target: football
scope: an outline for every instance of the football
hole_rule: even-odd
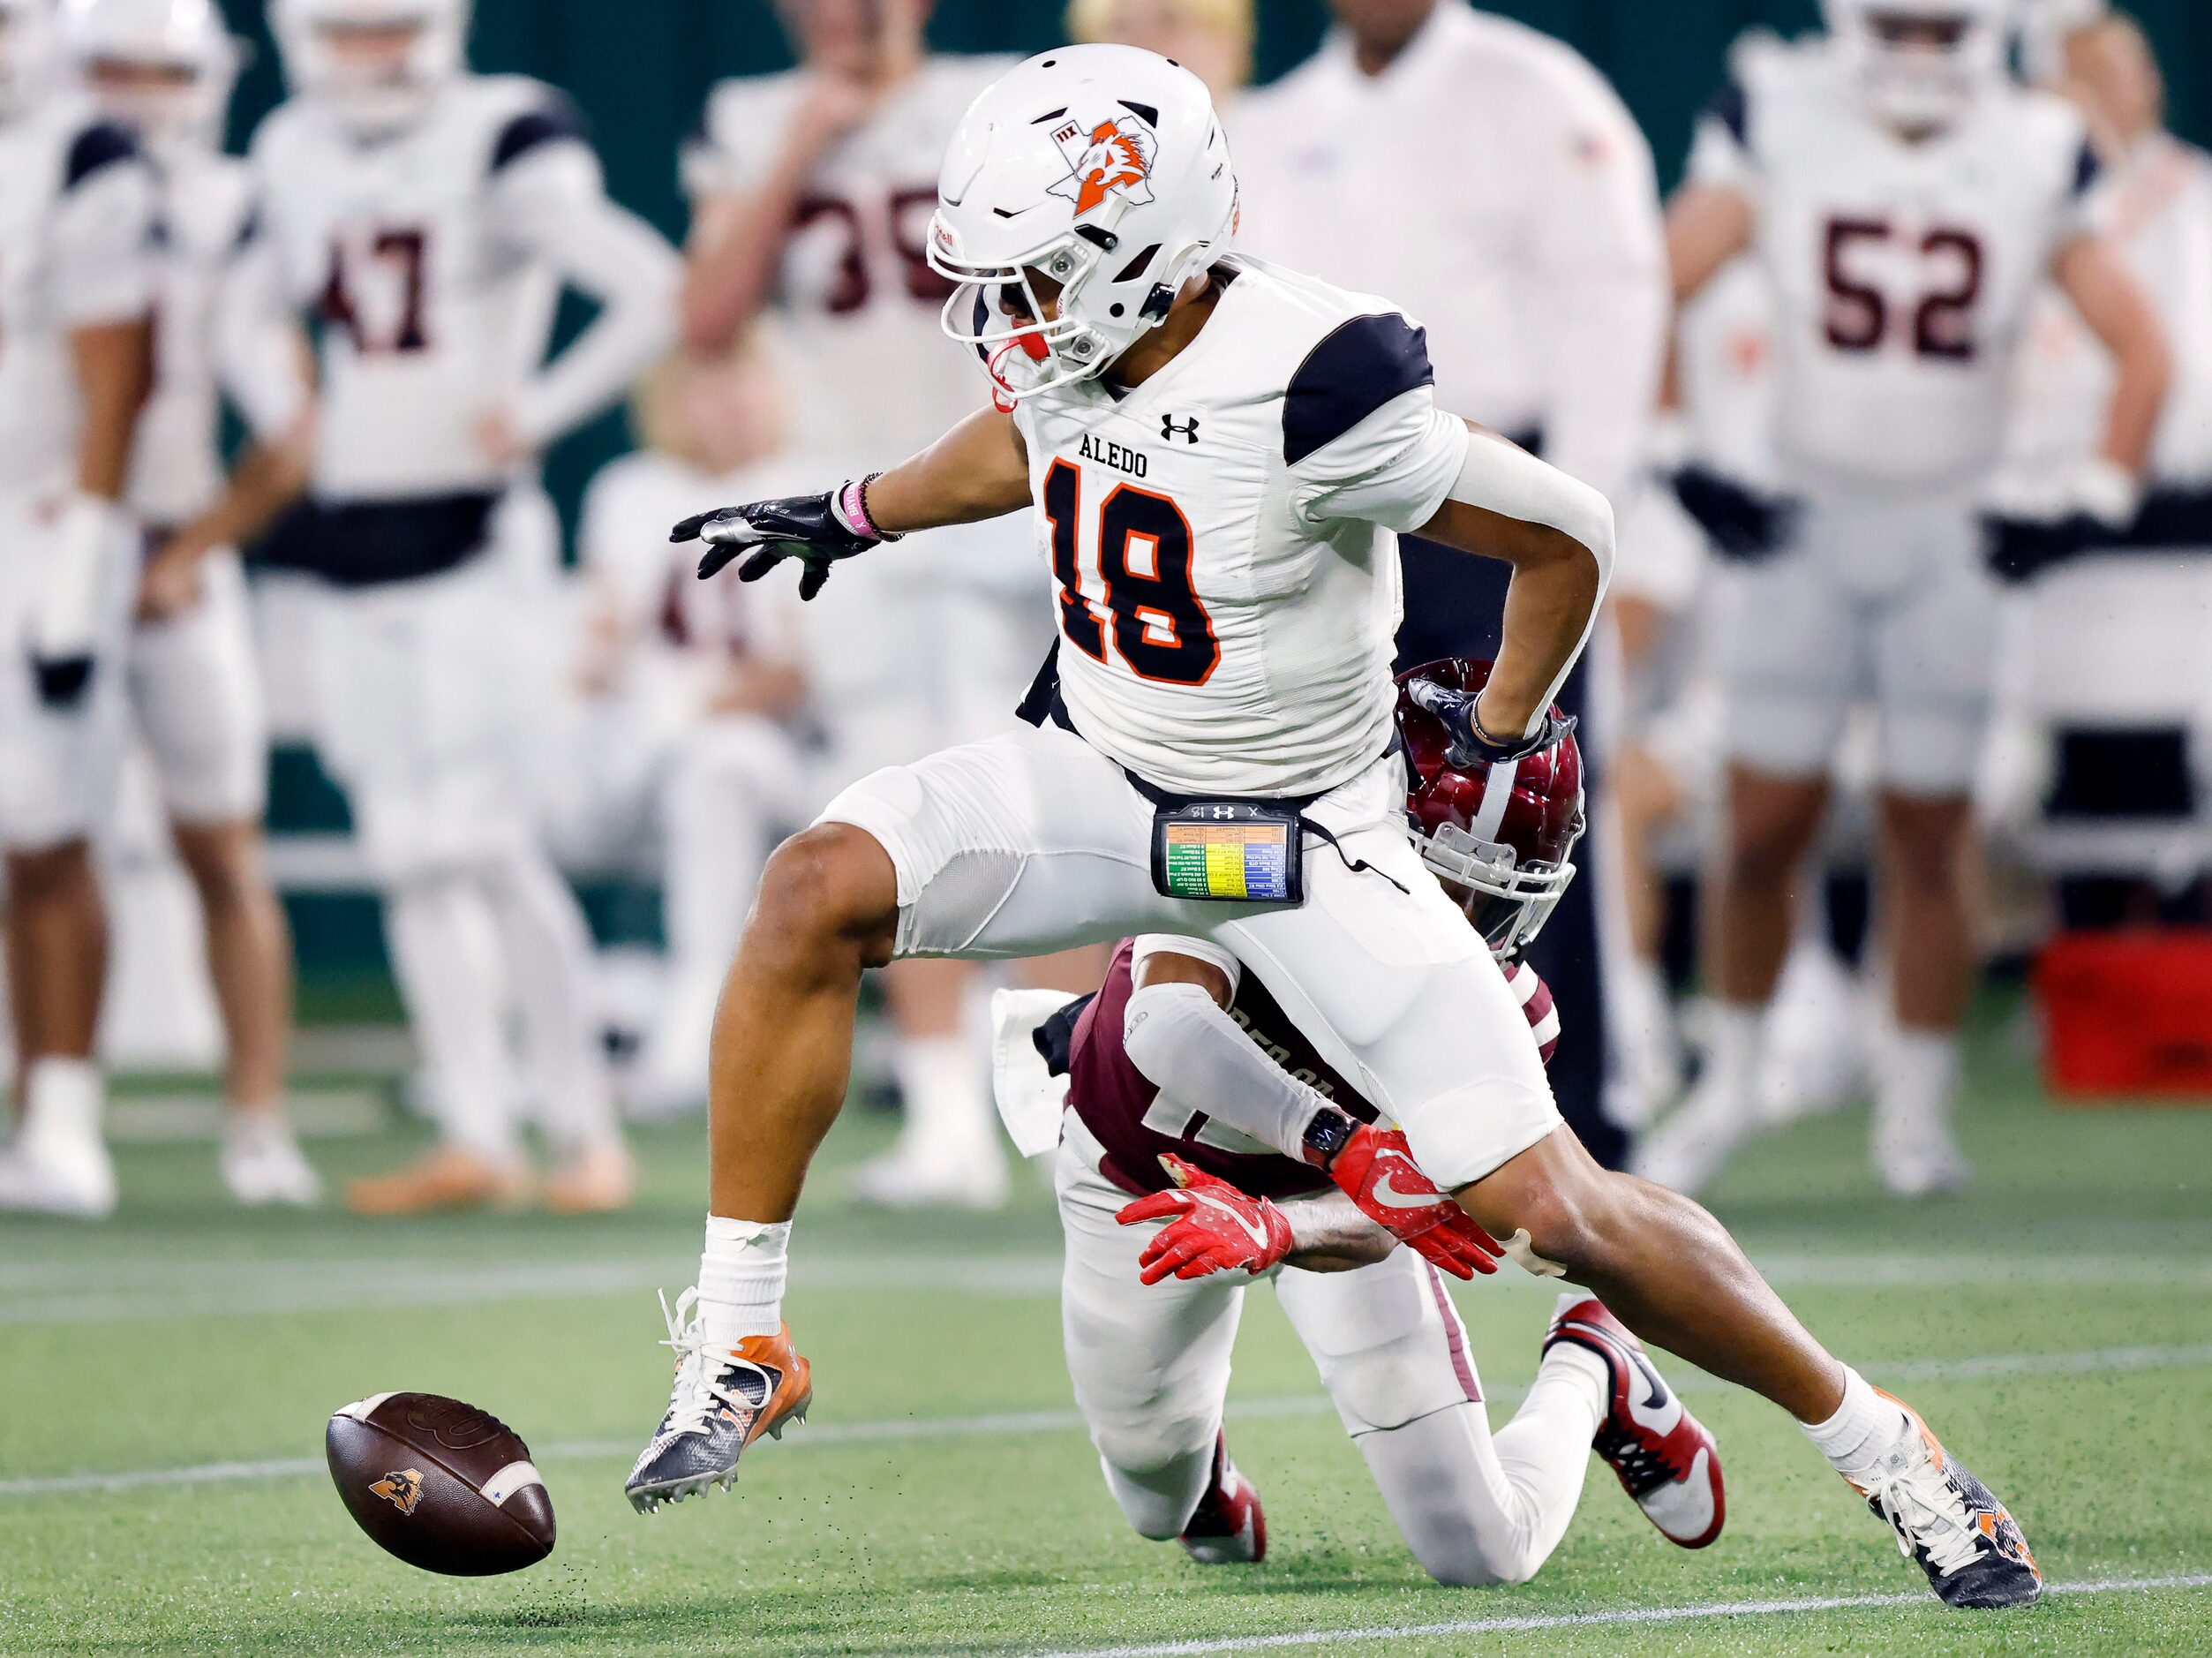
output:
[[[342,1498],[361,1528],[383,1549],[412,1566],[450,1576],[489,1576],[520,1571],[545,1558],[555,1543],[555,1521],[548,1493],[522,1438],[491,1414],[453,1398],[418,1392],[388,1392],[348,1405],[331,1417],[326,1438],[328,1466]]]

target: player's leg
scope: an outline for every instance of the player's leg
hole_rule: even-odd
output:
[[[1998,601],[1976,559],[1972,521],[1964,513],[1930,512],[1922,527],[1927,555],[1920,579],[1892,605],[1876,639],[1876,683],[1882,717],[1880,825],[1877,861],[1890,959],[1894,1025],[1877,1063],[1873,1147],[1877,1169],[1892,1191],[1912,1197],[1964,1184],[1971,1170],[1951,1134],[1950,1116],[1960,1074],[1959,1031],[1972,990],[1975,966],[1968,894],[1975,828],[1969,794],[1987,733],[1994,690]]]
[[[1790,1413],[1836,1470],[1863,1495],[1926,1571],[1937,1594],[1952,1605],[2005,1606],[2035,1599],[2043,1586],[2016,1523],[1985,1487],[1938,1446],[1915,1413],[1876,1389],[1821,1346],[1760,1276],[1724,1227],[1693,1201],[1651,1182],[1603,1169],[1563,1127],[1457,1192],[1463,1208],[1497,1236],[1516,1240],[1526,1263],[1589,1287],[1635,1335],[1767,1398]]]
[[[1493,1436],[1464,1330],[1434,1270],[1410,1250],[1400,1249],[1373,1266],[1339,1274],[1284,1270],[1275,1279],[1280,1303],[1315,1361],[1347,1432],[1359,1449],[1405,1542],[1431,1577],[1451,1586],[1518,1583],[1531,1578],[1563,1535],[1578,1503],[1607,1392],[1599,1361],[1582,1351],[1563,1347],[1546,1353],[1522,1406],[1508,1426]]]
[[[530,1174],[518,1136],[520,1090],[505,1039],[506,984],[496,926],[471,866],[443,833],[455,814],[437,795],[443,769],[433,764],[439,704],[425,677],[421,583],[351,592],[320,592],[312,596],[316,737],[323,765],[347,792],[363,854],[380,893],[388,955],[422,1064],[428,1105],[440,1130],[440,1142],[425,1157],[388,1175],[352,1182],[348,1205],[365,1213],[393,1214],[459,1204],[513,1205],[529,1195]]]
[[[243,577],[235,555],[217,554],[205,563],[206,595],[191,613],[134,630],[130,671],[133,717],[155,771],[177,848],[200,901],[207,957],[225,1034],[227,1117],[222,1168],[226,1185],[243,1203],[310,1203],[320,1195],[320,1183],[300,1153],[285,1116],[283,1090],[292,1014],[292,953],[288,925],[267,870],[260,824],[266,800],[267,727],[253,659]]]
[[[1074,1396],[1097,1451],[1108,1488],[1139,1535],[1161,1541],[1184,1535],[1209,1491],[1223,1452],[1223,1414],[1245,1278],[1231,1272],[1146,1286],[1138,1276],[1138,1258],[1153,1227],[1121,1227],[1113,1217],[1132,1196],[1100,1176],[1087,1135],[1077,1132],[1064,1140],[1056,1157],[1055,1184],[1065,1244],[1062,1290],[1063,1338]],[[1256,1560],[1264,1550],[1264,1520],[1254,1496],[1239,1513],[1241,1537],[1215,1537],[1200,1544],[1210,1564],[1232,1556]]]
[[[1799,541],[1757,566],[1730,571],[1719,626],[1727,822],[1719,855],[1710,870],[1704,968],[1713,999],[1712,1036],[1703,1074],[1683,1106],[1644,1139],[1635,1160],[1639,1172],[1677,1189],[1694,1192],[1705,1186],[1757,1125],[1763,1026],[1791,937],[1801,870],[1825,812],[1830,763],[1860,669],[1853,599],[1829,575],[1848,528],[1822,506],[1809,505]]]

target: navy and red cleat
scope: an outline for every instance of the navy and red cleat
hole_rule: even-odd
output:
[[[1217,1435],[1211,1481],[1178,1539],[1191,1557],[1204,1564],[1254,1564],[1265,1559],[1267,1530],[1263,1507],[1257,1489],[1240,1475],[1228,1455],[1225,1435]]]
[[[1685,1549],[1704,1548],[1719,1536],[1726,1517],[1725,1488],[1715,1438],[1686,1408],[1651,1363],[1637,1339],[1594,1296],[1562,1295],[1543,1345],[1546,1352],[1569,1343],[1595,1354],[1606,1366],[1611,1381],[1606,1413],[1593,1440],[1593,1449],[1614,1471],[1627,1492],[1661,1534]]]

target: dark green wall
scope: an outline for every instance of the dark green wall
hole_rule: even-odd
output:
[[[568,88],[593,120],[614,193],[676,237],[684,228],[673,154],[696,122],[708,85],[723,75],[780,68],[790,61],[767,0],[478,0],[473,57],[479,67],[530,72]],[[1678,170],[1692,117],[1719,79],[1725,47],[1739,30],[1762,21],[1790,33],[1812,24],[1817,0],[1504,0],[1492,8],[1575,42],[1610,76],[1651,137],[1664,178]],[[2156,40],[2171,85],[2177,126],[2200,141],[2212,140],[2212,4],[2206,0],[2143,0],[2134,8]],[[931,36],[944,49],[1016,51],[1040,49],[1060,41],[1061,0],[939,0]],[[1324,25],[1325,0],[1260,0],[1260,73],[1271,79],[1307,54]],[[282,92],[276,60],[262,25],[260,0],[222,0],[236,26],[260,46],[240,92],[237,127],[241,136]],[[556,494],[568,507],[591,466],[623,444],[620,419],[611,417],[563,447],[550,472]]]

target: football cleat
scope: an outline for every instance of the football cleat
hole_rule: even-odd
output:
[[[972,1145],[962,1147],[923,1143],[917,1135],[903,1132],[887,1151],[864,1163],[853,1172],[851,1194],[854,1202],[886,1210],[941,1209],[986,1211],[1001,1208],[1008,1199],[1010,1181],[1004,1153],[993,1134],[977,1137]]]
[[[1263,1507],[1257,1489],[1241,1476],[1228,1455],[1224,1433],[1217,1435],[1211,1481],[1178,1540],[1193,1559],[1203,1564],[1257,1564],[1265,1558],[1268,1535]]]
[[[415,1163],[385,1175],[352,1179],[346,1187],[346,1207],[357,1215],[377,1217],[407,1216],[450,1210],[485,1208],[508,1211],[526,1206],[534,1194],[534,1182],[528,1167],[520,1162],[496,1161],[470,1149],[449,1143],[435,1147]]]
[[[625,1488],[633,1507],[643,1514],[719,1485],[726,1490],[734,1485],[741,1454],[763,1434],[779,1439],[786,1425],[804,1420],[811,1402],[810,1365],[793,1350],[787,1323],[775,1336],[749,1335],[727,1350],[708,1347],[696,1288],[685,1290],[672,1313],[662,1298],[671,1347],[676,1353],[676,1373],[667,1412],[627,1479]]]
[[[545,1176],[541,1193],[546,1209],[560,1215],[580,1215],[618,1212],[627,1209],[636,1197],[636,1167],[628,1149],[619,1139],[581,1149]]]
[[[1684,1103],[1639,1141],[1634,1154],[1633,1172],[1638,1176],[1688,1196],[1696,1196],[1715,1179],[1738,1149],[1758,1132],[1755,1104],[1709,1074],[1695,1087]]]
[[[24,1134],[12,1147],[0,1150],[0,1212],[26,1212],[86,1219],[103,1219],[112,1214],[118,1202],[115,1165],[100,1139]]]
[[[234,1115],[226,1125],[218,1167],[225,1189],[241,1207],[309,1207],[321,1202],[323,1184],[305,1157],[290,1126],[279,1113],[257,1112]]]
[[[1948,1106],[1934,1107],[1878,1097],[1874,1109],[1870,1150],[1884,1187],[1894,1196],[1915,1199],[1964,1189],[1972,1180],[1973,1168],[1952,1132]]]
[[[2018,1524],[1988,1488],[1945,1450],[1912,1408],[1884,1393],[1905,1412],[1913,1431],[1871,1468],[1845,1478],[1894,1534],[1901,1554],[1922,1566],[1934,1592],[1950,1607],[1963,1609],[2000,1609],[2033,1603],[2043,1595],[2043,1579]]]
[[[1637,1339],[1596,1298],[1574,1292],[1561,1297],[1543,1344],[1546,1353],[1561,1343],[1576,1345],[1599,1357],[1611,1378],[1606,1413],[1593,1440],[1593,1451],[1614,1469],[1624,1488],[1651,1523],[1672,1541],[1689,1549],[1705,1547],[1719,1536],[1726,1517],[1725,1490],[1715,1437],[1689,1413],[1651,1362]]]

